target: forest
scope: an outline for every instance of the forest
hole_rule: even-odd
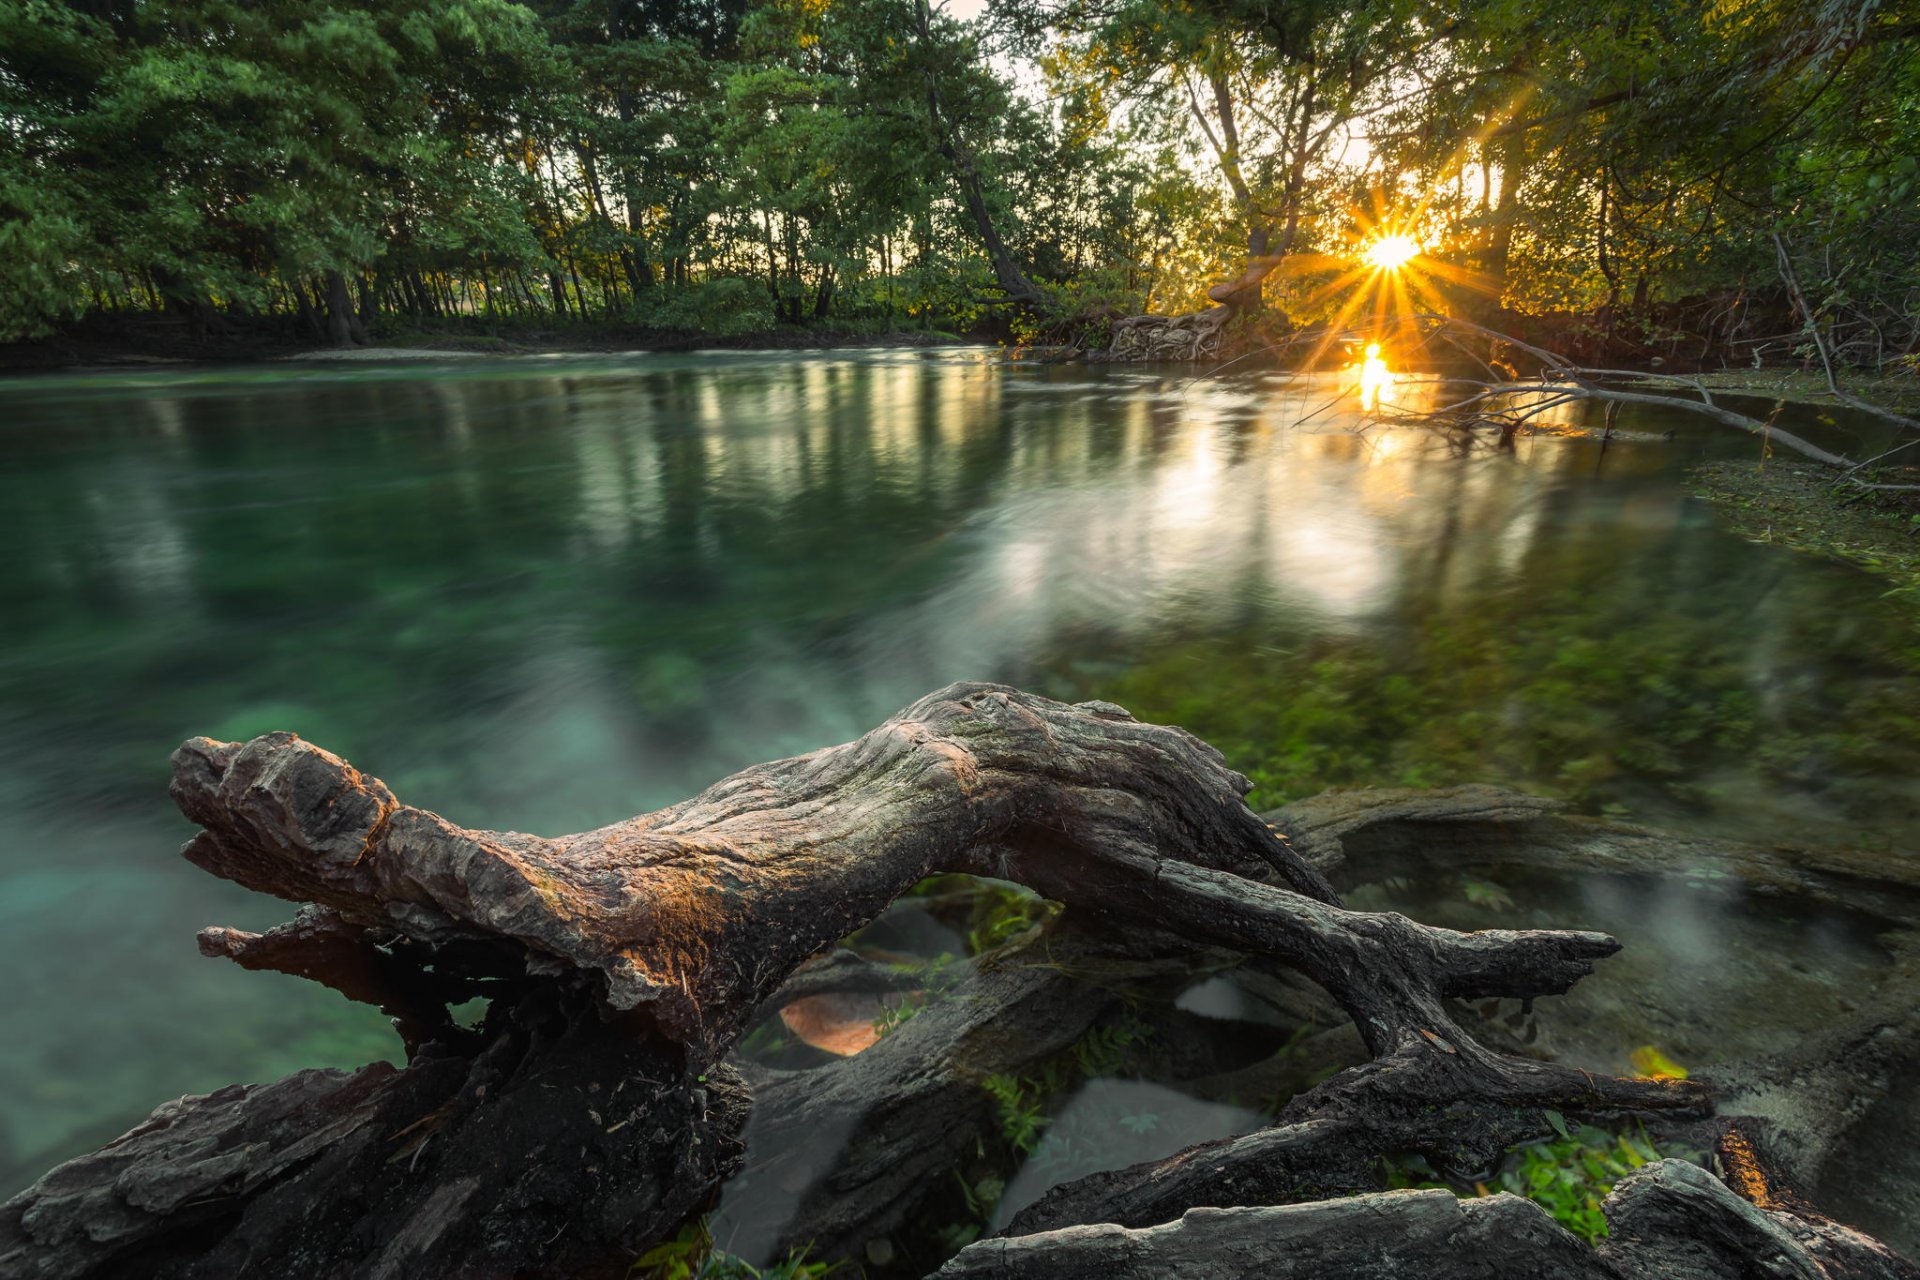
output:
[[[0,971],[0,1276],[8,1280],[1247,1280],[1920,1280],[1920,191],[1920,0],[0,0]]]
[[[1670,333],[1705,336],[1740,361],[1790,355],[1797,326],[1748,316],[1781,302],[1780,260],[1790,257],[1833,345],[1849,362],[1879,367],[1914,356],[1920,284],[1920,9],[1883,0],[1470,0],[1188,0],[991,0],[968,16],[924,0],[410,0],[318,6],[232,0],[14,0],[0,57],[0,339],[20,341],[118,317],[350,345],[382,332],[524,326],[737,335],[800,327],[858,333],[922,330],[1100,347],[1123,316],[1196,312],[1216,302],[1285,327],[1339,316],[1367,243],[1393,235],[1420,251],[1394,285],[1403,299],[1437,312],[1567,314],[1653,349]]]

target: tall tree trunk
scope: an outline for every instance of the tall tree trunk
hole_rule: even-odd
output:
[[[1520,214],[1519,193],[1526,177],[1529,160],[1525,133],[1515,130],[1504,137],[1499,151],[1500,189],[1494,212],[1493,231],[1489,247],[1486,270],[1494,306],[1500,306],[1507,284],[1514,231]]]
[[[344,347],[356,344],[366,345],[369,338],[357,315],[351,293],[344,273],[337,269],[329,269],[325,274],[327,338],[332,345]]]
[[[303,328],[317,341],[326,341],[326,328],[310,299],[304,284],[297,276],[289,276],[288,286],[294,302],[296,313]]]
[[[378,314],[381,296],[385,289],[389,271],[383,267],[376,271],[372,277],[358,276],[359,302],[358,318],[363,330],[375,320]]]
[[[1029,308],[1044,308],[1047,296],[1029,279],[1000,234],[994,220],[976,157],[945,109],[939,83],[929,0],[917,0],[917,16],[929,116],[938,150],[952,170],[968,216],[988,256],[998,286],[1009,299]]]
[[[835,287],[835,276],[833,268],[830,264],[823,269],[816,295],[813,310],[813,318],[817,321],[827,319]]]
[[[1215,149],[1221,169],[1247,229],[1247,252],[1245,268],[1237,278],[1210,287],[1208,297],[1217,303],[1244,310],[1258,308],[1264,279],[1271,271],[1275,261],[1270,255],[1271,228],[1268,213],[1257,204],[1240,162],[1240,141],[1231,84],[1223,70],[1212,70],[1208,78],[1219,128],[1217,136],[1195,96],[1189,91],[1190,107]]]

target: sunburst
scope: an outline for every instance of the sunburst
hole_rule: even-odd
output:
[[[1419,313],[1448,311],[1447,286],[1491,294],[1494,284],[1481,274],[1448,261],[1421,233],[1428,220],[1425,202],[1410,210],[1394,212],[1376,195],[1376,208],[1349,210],[1354,232],[1345,253],[1315,255],[1312,264],[1301,263],[1309,271],[1331,271],[1331,276],[1304,300],[1307,312],[1332,304],[1335,310],[1308,363],[1317,364],[1336,341],[1361,332],[1394,346],[1390,339]]]
[[[1422,246],[1416,239],[1404,234],[1392,233],[1377,236],[1366,244],[1361,255],[1363,259],[1377,270],[1389,272],[1399,270],[1422,253]]]

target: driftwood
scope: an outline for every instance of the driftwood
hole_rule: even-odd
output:
[[[1753,1277],[1804,1280],[1920,1275],[1885,1246],[1812,1214],[1755,1208],[1701,1168],[1676,1160],[1647,1165],[1618,1185],[1605,1206],[1613,1231],[1602,1249],[1589,1248],[1530,1201],[1507,1195],[1461,1200],[1445,1190],[1386,1193],[1275,1208],[1195,1209],[1164,1225],[1135,1230],[1104,1223],[973,1244],[937,1273],[939,1280],[1005,1280],[1043,1276],[1058,1280],[1127,1280],[1179,1276],[1187,1280],[1231,1280],[1250,1275],[1304,1279],[1381,1280],[1415,1275],[1427,1280],[1746,1280]]]
[[[1706,875],[1733,886],[1755,901],[1831,911],[1856,935],[1873,938],[1885,955],[1877,990],[1853,989],[1817,1012],[1817,1029],[1790,1034],[1756,1057],[1732,1056],[1705,1072],[1724,1113],[1739,1116],[1743,1134],[1763,1144],[1776,1178],[1823,1203],[1844,1198],[1861,1225],[1888,1234],[1903,1249],[1920,1245],[1920,1165],[1910,1138],[1920,1054],[1920,1013],[1912,994],[1920,988],[1920,864],[1860,847],[1823,849],[1689,837],[1617,821],[1572,815],[1558,802],[1493,786],[1463,786],[1434,791],[1383,789],[1334,791],[1265,815],[1286,831],[1293,847],[1340,887],[1439,868],[1497,880],[1512,868],[1563,873],[1587,885],[1604,876],[1666,881],[1677,891]],[[1493,1038],[1503,1029],[1498,1023],[1475,1022],[1474,1034]]]
[[[1149,1167],[1070,1183],[1031,1208],[1017,1231],[1104,1222],[1149,1229],[1203,1205],[1268,1204],[1374,1187],[1381,1154],[1418,1151],[1446,1170],[1481,1168],[1514,1140],[1546,1131],[1548,1112],[1705,1114],[1709,1093],[1696,1083],[1604,1077],[1494,1051],[1455,1023],[1455,1000],[1560,994],[1618,946],[1603,934],[1538,930],[1462,933],[1343,908],[1324,873],[1241,801],[1249,784],[1199,739],[1098,702],[1067,706],[998,686],[963,683],[928,696],[853,743],[745,770],[681,805],[572,837],[472,831],[398,802],[381,782],[288,733],[237,744],[193,739],[175,754],[174,797],[202,830],[185,851],[203,869],[307,907],[288,925],[261,935],[214,928],[201,935],[207,953],[316,979],[392,1013],[409,1046],[407,1067],[311,1073],[171,1103],[117,1142],[56,1170],[0,1210],[0,1271],[25,1277],[108,1275],[612,1275],[703,1208],[740,1164],[750,1093],[725,1057],[745,1029],[781,1001],[874,979],[831,949],[930,873],[957,872],[1011,879],[1067,906],[1076,928],[1119,936],[1150,965],[1198,948],[1224,948],[1298,971],[1338,1002],[1372,1058],[1296,1100],[1273,1128]],[[863,1113],[909,1076],[900,1100],[960,1109],[968,1069],[1000,1070],[1047,1046],[1002,1047],[968,1062],[999,1010],[1038,1009],[1066,1042],[1098,1012],[1064,1013],[1054,979],[1015,967],[969,975],[969,997],[829,1069],[757,1080],[763,1132],[845,1117],[845,1147],[865,1176],[803,1180],[802,1223],[845,1251],[911,1207],[906,1193],[952,1157],[952,1144],[886,1144],[885,1118]],[[477,998],[489,1002],[478,1026],[461,1025],[449,1010]]]

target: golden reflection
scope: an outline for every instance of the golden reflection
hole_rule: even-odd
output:
[[[1383,392],[1390,392],[1394,382],[1394,375],[1388,368],[1378,343],[1369,343],[1365,348],[1364,357],[1358,367],[1358,388],[1363,411],[1372,412],[1384,401]]]
[[[1460,258],[1468,246],[1439,240],[1437,220],[1425,200],[1404,208],[1390,203],[1384,192],[1376,192],[1372,209],[1351,208],[1352,233],[1346,244],[1334,252],[1296,255],[1295,273],[1318,278],[1299,301],[1298,311],[1326,315],[1321,338],[1304,363],[1315,365],[1342,335],[1356,329],[1385,336],[1398,332],[1411,333],[1415,317],[1424,313],[1447,313],[1456,309],[1460,293],[1496,294],[1497,282],[1450,259]]]

